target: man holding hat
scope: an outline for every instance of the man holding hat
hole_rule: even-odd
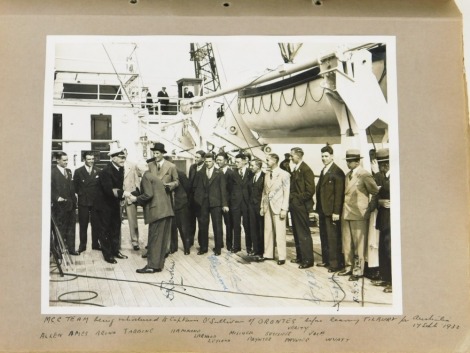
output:
[[[95,201],[95,207],[97,214],[97,218],[99,221],[99,240],[104,258],[106,262],[113,264],[117,263],[115,258],[124,259],[128,257],[120,252],[121,218],[121,201],[132,194],[123,190],[124,172],[124,165],[126,158],[123,148],[112,148],[108,154],[112,161],[100,171],[98,176],[99,184]]]
[[[345,269],[337,274],[343,276],[350,275],[349,280],[356,281],[363,276],[365,260],[365,245],[367,241],[368,224],[371,210],[370,196],[375,196],[378,192],[378,188],[371,174],[359,165],[361,157],[359,149],[349,149],[346,153],[346,161],[347,165],[350,170],[346,175],[345,181],[345,194],[342,217],[342,242],[345,261]]]
[[[374,175],[376,182],[379,187],[379,192],[374,199],[377,201],[377,206],[378,212],[375,227],[380,231],[379,242],[379,266],[380,280],[374,281],[371,284],[378,286],[384,286],[384,292],[388,293],[392,293],[392,282],[391,259],[391,233],[390,210],[390,180],[389,149],[381,149],[377,151],[376,156],[379,168],[379,172]]]

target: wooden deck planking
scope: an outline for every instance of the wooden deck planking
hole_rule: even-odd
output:
[[[330,273],[323,267],[314,267],[304,270],[299,269],[297,264],[290,263],[290,259],[295,258],[295,248],[292,233],[287,234],[287,255],[286,264],[279,266],[276,261],[256,262],[246,254],[245,249],[235,255],[222,248],[221,256],[214,256],[211,251],[203,255],[197,256],[197,243],[191,250],[191,254],[187,256],[183,254],[181,240],[179,239],[180,249],[166,259],[164,270],[160,273],[152,274],[138,274],[134,271],[145,266],[146,260],[141,257],[147,242],[147,227],[139,220],[140,239],[141,251],[133,251],[126,221],[122,227],[122,253],[130,257],[123,260],[117,259],[118,263],[114,265],[105,262],[100,251],[88,250],[80,255],[72,257],[75,262],[75,273],[83,276],[72,281],[60,282],[50,282],[50,299],[55,300],[63,293],[74,291],[86,291],[77,298],[91,297],[89,291],[99,293],[98,297],[79,305],[86,306],[90,303],[111,307],[217,307],[216,303],[232,307],[325,307],[332,306],[345,295],[341,307],[360,307],[363,293],[366,307],[386,306],[392,303],[392,296],[383,292],[383,287],[373,287],[368,279],[362,279],[356,283],[348,281],[348,276],[342,277]],[[321,262],[318,228],[311,228],[315,254],[315,262]],[[77,304],[51,302],[50,306],[77,306]],[[58,275],[51,274],[51,279],[62,280]],[[111,280],[90,278],[85,276],[109,278]],[[213,247],[213,238],[211,234],[209,248]],[[63,279],[72,279],[68,275]],[[152,285],[144,282],[154,282]],[[65,272],[71,272],[70,268]]]

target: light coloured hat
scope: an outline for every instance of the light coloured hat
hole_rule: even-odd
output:
[[[346,156],[345,160],[352,160],[364,158],[360,156],[360,152],[359,149],[350,149],[346,151]]]
[[[376,153],[376,158],[378,163],[382,162],[389,161],[389,149],[387,148],[383,148],[385,149],[379,149]]]
[[[125,156],[124,148],[117,147],[113,147],[109,152],[107,155],[111,157],[123,155],[121,156]]]

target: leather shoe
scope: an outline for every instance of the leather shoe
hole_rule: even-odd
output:
[[[169,254],[172,254],[177,252],[179,250],[175,249],[177,250],[170,250]]]
[[[160,272],[162,271],[161,269],[157,269],[151,268],[147,266],[145,266],[145,267],[141,269],[137,269],[136,272],[139,273],[144,274]]]
[[[313,267],[313,264],[302,264],[297,268],[301,269],[304,269],[308,268]]]
[[[364,276],[351,275],[348,280],[351,281],[357,281],[362,277]]]
[[[92,250],[96,250],[101,251],[102,249],[100,245],[95,245],[97,246],[92,246]]]
[[[197,253],[197,255],[202,255],[207,253],[207,251],[199,250]]]
[[[278,260],[277,263],[279,265],[284,265],[285,264],[285,260]]]
[[[267,260],[273,260],[272,258],[260,257],[256,260],[259,262],[263,262]]]
[[[221,252],[219,251],[215,251],[214,254],[216,256],[220,256],[221,254]]]
[[[73,251],[69,251],[69,254],[72,255],[76,256],[80,255],[80,253],[74,250]]]
[[[148,253],[146,253],[142,255],[142,258],[148,258]]]
[[[141,250],[140,249],[139,245],[134,245],[133,248],[135,251]]]
[[[336,268],[332,267],[328,269],[329,274],[330,273],[337,272],[342,270],[342,267],[338,267]]]
[[[328,267],[329,264],[327,263],[321,262],[323,263],[317,263],[316,266],[321,267]]]
[[[301,263],[301,260],[297,258],[293,259],[291,259],[290,262],[293,263]]]
[[[352,275],[352,271],[350,270],[343,270],[339,272],[338,275],[341,276],[347,276]]]
[[[126,259],[129,257],[119,252],[118,252],[113,256],[120,259]]]
[[[86,246],[79,246],[78,251],[80,253],[87,251],[86,250]]]
[[[112,257],[107,257],[109,258],[105,258],[105,261],[112,264],[116,264],[118,262]]]
[[[232,248],[231,253],[237,253],[242,250],[240,249],[233,249]]]
[[[391,293],[393,292],[392,287],[391,285],[387,285],[384,289],[383,292],[387,293]]]
[[[190,251],[189,250],[185,250],[184,253],[184,255],[189,255],[190,253]]]
[[[387,286],[387,282],[380,280],[374,280],[370,282],[372,283],[371,284],[375,286],[383,286],[383,287]]]

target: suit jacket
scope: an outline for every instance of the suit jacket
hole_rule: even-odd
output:
[[[189,181],[188,177],[182,172],[179,170],[177,170],[178,175],[180,184],[174,191],[174,211],[179,210],[183,208],[184,206],[188,205],[189,182]]]
[[[328,170],[320,179],[316,189],[317,202],[316,209],[318,213],[330,216],[333,214],[341,215],[344,198],[345,179],[345,175],[342,169],[340,168],[333,162]]]
[[[390,179],[383,174],[379,172],[373,175],[379,189],[378,194],[374,196],[372,206],[373,207],[378,209],[378,212],[376,220],[376,229],[381,231],[385,231],[390,229],[390,209],[381,207],[377,204],[379,199],[386,199],[390,200]]]
[[[223,172],[213,167],[213,171],[210,180],[207,176],[206,167],[197,172],[194,179],[193,188],[194,201],[196,205],[200,207],[204,205],[208,202],[209,207],[228,207],[228,200],[226,182]]]
[[[123,198],[123,188],[124,172],[123,168],[116,169],[116,168],[112,162],[109,162],[98,174],[99,187],[97,189],[98,191],[96,196],[94,205],[96,210],[102,210],[119,209],[120,205],[120,202]],[[117,189],[117,198],[114,194],[113,189]]]
[[[85,166],[85,165],[75,170],[73,178],[74,185],[75,191],[78,196],[78,205],[83,206],[93,206],[94,200],[98,191],[97,190],[99,186],[98,175],[99,169],[94,166],[92,167],[91,174],[89,174]]]
[[[170,97],[169,96],[167,92],[159,91],[157,94],[158,99],[159,97],[159,102],[164,105],[167,105],[169,103],[169,99],[164,99],[166,98]]]
[[[298,168],[294,171],[293,169],[291,172],[290,197],[290,201],[295,203],[299,202],[304,204],[308,211],[313,210],[313,197],[315,193],[315,185],[314,174],[310,167],[303,161]]]
[[[168,161],[164,160],[159,172],[156,161],[154,160],[148,164],[149,166],[149,171],[160,179],[164,184],[169,185],[171,191],[175,189],[179,184],[178,174],[176,166],[172,163]]]
[[[241,207],[245,207],[249,204],[250,196],[250,191],[251,183],[253,179],[253,173],[247,168],[242,178],[239,173],[238,169],[226,174],[229,185],[230,195],[229,193],[230,200],[229,204],[231,209],[237,209]]]
[[[375,196],[378,192],[378,187],[371,174],[362,167],[358,166],[355,173],[353,175],[351,180],[348,179],[352,171],[348,172],[345,177],[346,182],[345,185],[345,195],[343,207],[343,220],[365,220],[369,219],[372,208],[370,204],[370,196]]]
[[[160,179],[147,170],[142,177],[141,186],[141,193],[137,198],[137,203],[143,207],[145,224],[152,223],[167,217],[174,216],[171,200],[168,196],[163,183]]]
[[[70,211],[76,208],[76,199],[74,185],[71,170],[67,168],[65,170],[67,175],[67,179],[58,168],[57,166],[53,166],[51,170],[51,198],[52,206],[55,207],[61,206],[66,211]],[[61,197],[67,201],[58,202],[58,197]]]
[[[125,164],[124,165],[124,173],[123,190],[126,191],[132,192],[140,188],[140,179],[137,172],[137,168],[135,164],[126,160]],[[128,200],[128,204],[131,204],[132,202]]]
[[[265,173],[263,172],[262,171],[259,177],[255,183],[254,180],[255,176],[254,174],[250,183],[250,204],[254,209],[259,210],[261,206],[261,201],[264,187],[265,177]]]
[[[270,205],[275,215],[276,214],[279,214],[281,210],[288,211],[289,207],[290,181],[290,174],[283,170],[278,167],[272,171],[272,179],[270,171],[266,173],[261,203],[261,208],[265,214],[268,212]]]

